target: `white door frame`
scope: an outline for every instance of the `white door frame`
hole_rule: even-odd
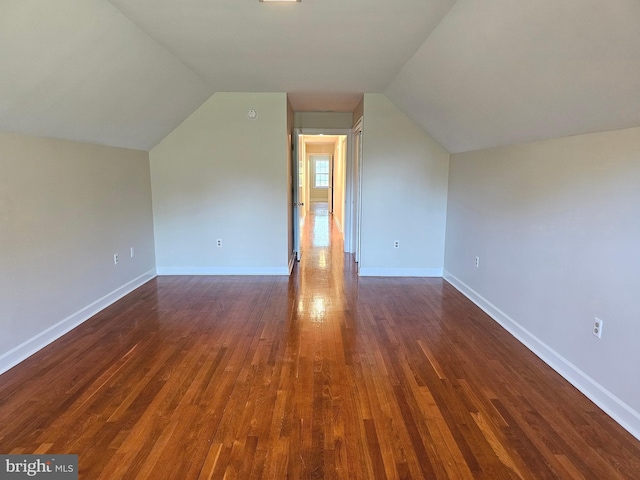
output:
[[[292,204],[293,238],[293,247],[295,256],[295,260],[300,261],[301,256],[300,223],[301,210],[303,206],[301,203],[305,200],[300,198],[299,176],[300,172],[299,166],[300,148],[300,129],[295,128],[293,133],[292,144],[293,148],[291,164],[292,198],[293,206]]]
[[[353,167],[353,134],[354,130],[350,129],[320,129],[307,128],[303,129],[299,129],[299,133],[306,135],[345,135],[347,138],[347,142],[345,155],[346,165],[345,183],[344,212],[344,223],[343,227],[344,235],[344,252],[353,253],[352,240],[354,226],[353,222],[356,217],[352,212],[353,205],[352,201],[354,188]]]
[[[348,184],[351,188],[349,193],[350,205],[349,211],[351,214],[349,225],[349,233],[350,247],[349,252],[354,254],[358,266],[360,261],[361,229],[362,195],[362,175],[363,143],[362,139],[363,117],[360,117],[355,124],[352,133],[353,144],[349,151],[349,156],[350,160],[349,164],[351,171],[350,180]],[[356,142],[358,142],[358,148],[356,152]],[[355,157],[357,153],[358,158]]]

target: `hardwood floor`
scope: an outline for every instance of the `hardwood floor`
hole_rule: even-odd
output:
[[[0,377],[0,453],[78,453],[81,479],[386,479],[640,479],[640,444],[452,287],[440,279],[358,278],[350,259],[342,253],[341,238],[325,211],[317,210],[305,219],[303,256],[292,277],[158,277]]]

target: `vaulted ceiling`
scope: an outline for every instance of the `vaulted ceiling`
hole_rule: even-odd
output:
[[[219,91],[287,92],[296,111],[352,111],[363,92],[382,92],[449,151],[456,152],[588,132],[640,126],[640,2],[636,0],[539,0],[528,2],[512,0],[309,0],[288,4],[267,4],[252,0],[3,0],[0,4],[0,130],[149,150],[212,94]]]

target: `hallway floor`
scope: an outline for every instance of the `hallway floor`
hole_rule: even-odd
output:
[[[0,377],[0,453],[78,453],[81,479],[399,479],[638,479],[640,474],[640,443],[442,279],[358,278],[351,256],[343,253],[342,238],[323,204],[315,204],[304,220],[302,258],[291,277],[157,277]]]

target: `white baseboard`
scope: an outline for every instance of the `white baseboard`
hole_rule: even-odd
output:
[[[154,269],[134,279],[55,324],[36,335],[9,351],[0,356],[0,375],[51,343],[129,293],[155,277],[157,272]]]
[[[640,441],[640,414],[604,387],[542,341],[462,281],[449,272],[444,271],[444,279],[457,289],[503,327],[524,345],[586,396],[636,438]]]
[[[362,276],[394,277],[442,277],[443,273],[443,269],[430,269],[408,268],[373,268],[361,267],[359,270],[359,275]]]
[[[266,276],[289,275],[289,271],[288,267],[157,267],[157,274],[160,276],[167,276],[171,275],[186,276],[202,276],[206,275],[217,276],[229,276],[233,275],[244,276]]]

